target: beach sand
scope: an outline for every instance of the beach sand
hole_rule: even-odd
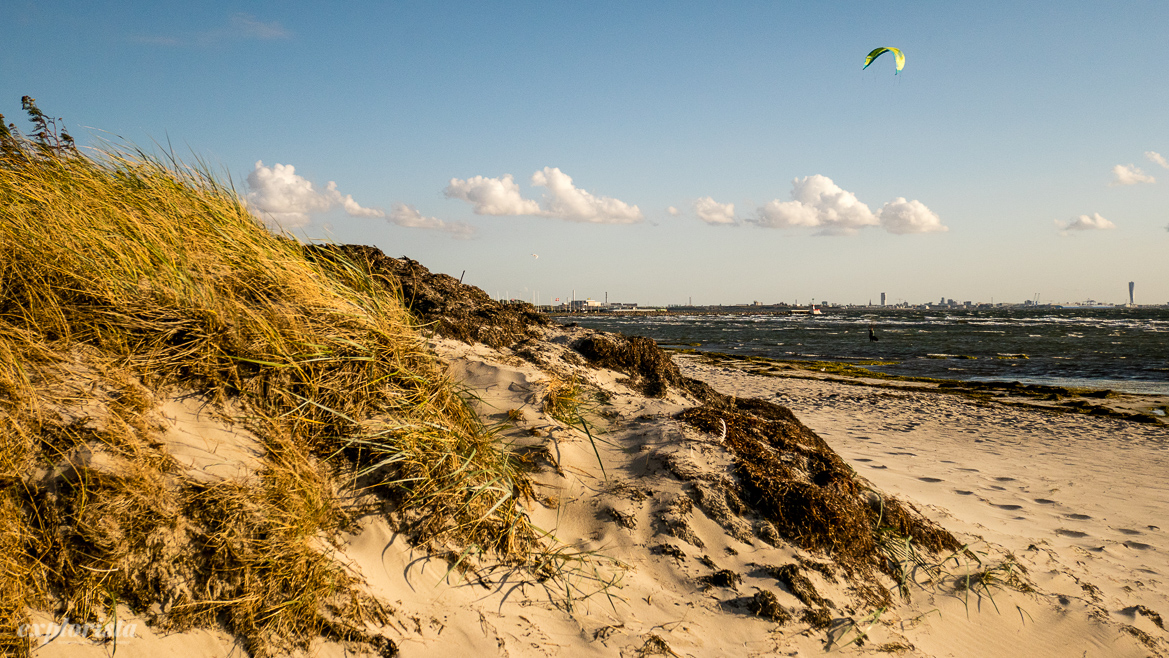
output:
[[[673,390],[661,399],[645,397],[626,386],[624,373],[589,367],[565,352],[578,329],[549,328],[534,360],[557,365],[543,368],[506,350],[436,338],[432,345],[449,363],[452,376],[463,382],[484,419],[537,463],[535,499],[524,504],[534,522],[556,539],[547,558],[561,575],[543,580],[468,555],[458,568],[411,545],[382,516],[368,516],[335,547],[335,556],[364,582],[364,590],[393,610],[389,624],[370,623],[370,631],[393,638],[403,656],[810,656],[828,653],[917,656],[1165,656],[1169,647],[1161,616],[1169,613],[1169,495],[1166,427],[1109,418],[1044,412],[936,392],[887,389],[835,380],[766,376],[681,355],[673,357],[684,373],[738,398],[763,397],[787,406],[874,487],[907,501],[968,545],[932,573],[925,567],[946,557],[925,555],[906,591],[888,606],[876,605],[859,593],[856,581],[824,553],[804,551],[783,540],[771,545],[748,532],[734,532],[736,518],[712,518],[710,505],[692,504],[697,485],[729,474],[733,459],[719,436],[701,432],[674,417],[697,401]],[[117,656],[239,656],[243,651],[229,636],[205,630],[166,635],[143,627],[138,636],[118,641]],[[604,395],[584,411],[589,430],[556,419],[542,410],[548,387],[570,375]],[[253,460],[246,435],[233,447],[208,419],[175,407],[168,416],[174,435],[211,437],[222,459]],[[112,648],[62,636],[36,652],[37,656],[108,656]],[[791,614],[784,624],[752,613],[750,603],[764,590]],[[791,564],[825,602],[811,603],[770,568]],[[321,656],[361,655],[352,646],[318,640],[308,653]],[[227,468],[220,463],[212,477],[251,473],[253,463]],[[183,445],[192,468],[208,469],[189,439]],[[898,584],[882,575],[882,583],[895,592]]]
[[[935,521],[985,550],[1010,552],[1025,566],[1039,597],[1031,604],[1016,600],[997,607],[1019,627],[1009,631],[1011,637],[1042,633],[1024,623],[1013,609],[1018,604],[1026,616],[1056,604],[1056,618],[1073,618],[1085,613],[1090,621],[1070,631],[1076,640],[1055,655],[1083,655],[1073,647],[1080,641],[1088,655],[1122,655],[1119,646],[1093,645],[1083,633],[1100,621],[1136,629],[1156,639],[1157,650],[1164,652],[1166,633],[1141,611],[1169,611],[1169,432],[1166,427],[1101,417],[1049,412],[974,400],[961,395],[893,390],[856,384],[845,378],[802,378],[753,376],[738,368],[709,365],[684,356],[677,358],[686,374],[706,381],[721,391],[738,396],[766,397],[784,405],[823,438],[861,474],[883,490],[914,502]],[[935,631],[968,632],[1003,622],[993,609],[967,621],[964,614],[934,620]],[[937,646],[918,635],[913,643],[927,655],[1029,655],[1016,647],[997,654]]]

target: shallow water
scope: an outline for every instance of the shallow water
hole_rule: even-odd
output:
[[[913,310],[831,309],[823,316],[785,316],[740,314],[655,316],[577,316],[558,320],[598,329],[651,337],[664,346],[793,360],[888,361],[893,364],[865,366],[888,374],[980,381],[1016,381],[1027,383],[1112,389],[1125,392],[1169,394],[1169,309],[1036,309],[954,310]],[[870,343],[868,329],[871,324],[880,340]]]

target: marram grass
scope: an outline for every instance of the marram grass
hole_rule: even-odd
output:
[[[47,130],[28,138],[4,129],[0,142],[0,653],[28,653],[31,644],[15,634],[30,609],[50,610],[77,620],[104,620],[127,608],[172,628],[217,624],[242,638],[255,655],[277,654],[322,635],[347,639],[380,607],[356,593],[349,576],[330,558],[331,540],[352,520],[357,493],[381,496],[403,530],[431,546],[491,552],[504,561],[522,562],[530,556],[536,534],[515,502],[531,487],[451,385],[399,299],[374,282],[364,264],[314,256],[258,223],[236,194],[202,168],[113,148],[85,156]],[[197,394],[217,407],[230,408],[266,447],[265,468],[254,481],[194,482],[160,445],[150,416],[158,401],[177,394]]]

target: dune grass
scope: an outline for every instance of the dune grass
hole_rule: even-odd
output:
[[[254,655],[274,655],[319,635],[361,639],[350,630],[377,607],[356,594],[349,577],[330,559],[331,541],[354,515],[342,490],[353,485],[386,501],[400,527],[422,544],[471,546],[509,561],[524,561],[536,537],[515,499],[531,487],[448,380],[399,299],[372,278],[366,264],[307,252],[297,241],[274,235],[252,216],[233,189],[200,167],[117,148],[81,154],[26,97],[25,105],[35,129],[29,138],[8,127],[0,131],[0,526],[0,653],[26,653],[30,645],[15,633],[30,608],[54,609],[75,619],[102,619],[122,604],[169,627],[218,624],[243,639]],[[217,406],[240,409],[238,420],[263,441],[267,454],[258,482],[195,482],[159,445],[151,412],[161,399],[193,391]]]

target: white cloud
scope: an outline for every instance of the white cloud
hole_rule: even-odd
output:
[[[904,197],[899,197],[885,204],[877,214],[881,225],[889,232],[896,234],[906,234],[936,232],[944,232],[949,230],[941,221],[937,214],[932,211],[918,200],[907,201]]]
[[[437,218],[424,216],[412,206],[398,203],[393,205],[387,219],[393,223],[404,227],[430,229],[444,231],[458,238],[467,238],[474,232],[474,228],[467,224],[459,222],[445,222]]]
[[[1147,175],[1133,164],[1123,165],[1118,164],[1112,169],[1115,177],[1111,184],[1115,186],[1130,185],[1142,183],[1154,183],[1155,179],[1151,175]]]
[[[1169,169],[1169,161],[1159,153],[1151,151],[1145,152],[1146,158],[1164,168]]]
[[[465,180],[452,178],[444,191],[445,197],[461,199],[473,205],[473,213],[483,215],[542,215],[538,202],[521,198],[519,187],[509,173],[500,178],[488,178],[478,176]]]
[[[271,167],[264,166],[262,161],[257,161],[254,169],[247,177],[248,192],[245,199],[252,212],[270,226],[288,229],[303,227],[309,223],[310,215],[322,213],[339,207],[347,214],[354,217],[386,219],[395,224],[406,227],[440,230],[450,233],[456,237],[466,237],[473,232],[473,227],[462,223],[448,223],[433,217],[425,217],[412,207],[396,203],[389,214],[380,209],[363,207],[349,195],[342,195],[334,181],[328,182],[324,192],[318,192],[308,180],[296,174],[294,166],[276,163]]]
[[[249,207],[264,220],[284,228],[297,228],[309,223],[309,214],[327,211],[332,204],[329,198],[313,189],[312,183],[295,173],[295,166],[276,163],[273,167],[265,167],[261,161],[257,161],[254,170],[246,177],[249,191],[245,197]]]
[[[557,168],[547,167],[531,175],[532,186],[547,188],[542,204],[522,197],[518,186],[509,173],[498,179],[478,176],[464,180],[452,178],[444,190],[445,197],[464,200],[471,204],[476,214],[508,216],[523,215],[550,217],[580,222],[621,224],[641,221],[643,216],[639,208],[613,198],[596,196],[573,185],[572,178]]]
[[[794,180],[790,201],[773,200],[759,209],[759,218],[756,222],[761,226],[775,228],[814,227],[820,228],[822,234],[853,234],[859,228],[878,224],[878,220],[866,204],[860,202],[855,195],[842,189],[827,177],[818,174]]]
[[[734,203],[719,204],[712,197],[708,196],[696,200],[694,204],[697,216],[706,223],[711,224],[735,224],[734,209]]]
[[[546,167],[541,171],[536,171],[531,178],[532,186],[545,187],[547,191],[544,196],[544,215],[579,222],[615,224],[635,223],[643,219],[642,213],[638,207],[610,197],[598,197],[573,185],[572,178],[557,168]]]
[[[350,195],[346,195],[342,196],[338,190],[335,182],[330,181],[326,187],[325,198],[330,201],[331,205],[336,204],[341,206],[348,215],[356,217],[378,218],[385,217],[385,212],[379,209],[361,207]]]
[[[1098,212],[1092,215],[1083,215],[1067,220],[1054,220],[1055,226],[1060,230],[1062,235],[1067,235],[1069,231],[1104,230],[1115,229],[1115,224],[1103,217]]]
[[[678,217],[682,214],[681,210],[673,206],[668,206],[665,211],[672,216]]]
[[[889,201],[876,214],[852,193],[844,190],[827,177],[819,174],[794,180],[790,201],[773,200],[759,209],[758,225],[771,228],[793,228],[802,227],[819,228],[818,235],[851,235],[861,228],[880,225],[893,234],[904,234],[948,231],[936,214],[918,200],[907,201],[903,196]]]

